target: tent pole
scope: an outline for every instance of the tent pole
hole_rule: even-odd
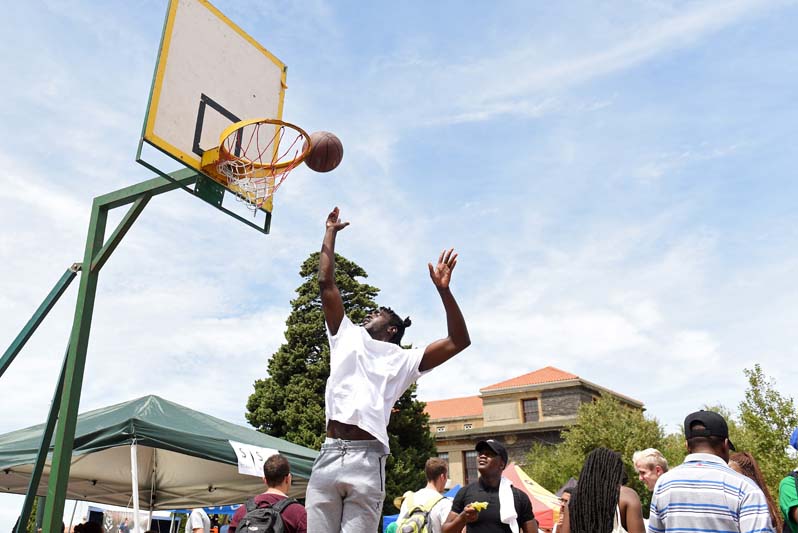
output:
[[[131,475],[132,493],[134,516],[134,533],[141,533],[139,521],[139,505],[138,482],[138,471],[137,450],[137,446],[134,441],[131,445]]]
[[[156,488],[155,485],[156,481],[157,455],[157,448],[152,448],[151,465],[152,465],[151,472],[150,494],[149,503],[149,509],[147,526],[147,530],[150,530],[152,526],[152,520],[153,506],[155,499],[155,492]]]
[[[72,533],[72,529],[74,521],[75,514],[78,503],[78,500],[75,500],[72,513],[70,519],[69,527],[68,528],[67,533]]]
[[[169,533],[173,533],[174,529],[174,525],[175,517],[176,513],[173,512],[169,514],[171,515],[171,516]]]

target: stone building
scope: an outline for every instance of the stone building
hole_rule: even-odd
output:
[[[533,442],[559,443],[562,430],[575,422],[579,405],[594,400],[603,394],[610,394],[632,409],[644,409],[641,402],[588,381],[574,374],[549,366],[532,372],[481,388],[479,395],[426,402],[426,411],[430,417],[429,427],[435,438],[439,456],[449,461],[449,475],[453,483],[468,483],[477,479],[478,474],[474,446],[480,439],[495,438],[505,443],[511,459],[522,464],[524,457]]]

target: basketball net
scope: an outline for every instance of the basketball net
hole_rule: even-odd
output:
[[[269,119],[257,119],[233,124],[222,133],[216,170],[226,179],[228,189],[254,213],[261,208],[283,183],[291,171],[307,157],[311,147],[310,139],[306,132],[297,126],[282,121]]]

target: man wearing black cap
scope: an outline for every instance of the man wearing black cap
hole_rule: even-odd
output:
[[[648,530],[655,533],[674,531],[715,531],[748,533],[773,531],[766,499],[762,492],[753,481],[728,467],[729,451],[735,449],[729,438],[727,423],[722,416],[714,412],[702,410],[688,415],[684,422],[684,430],[689,453],[682,464],[662,475],[657,481],[652,497]]]
[[[493,439],[477,442],[479,480],[460,489],[454,499],[449,517],[443,526],[443,533],[460,533],[465,525],[467,533],[538,533],[538,527],[529,498],[524,492],[512,486],[507,478],[502,478],[502,473],[508,462],[508,454],[502,443]],[[488,506],[479,511],[476,502],[486,502]]]

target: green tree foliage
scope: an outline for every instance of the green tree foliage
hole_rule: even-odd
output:
[[[319,293],[318,275],[319,253],[314,253],[302,264],[299,274],[304,280],[297,290],[297,297],[291,301],[292,310],[287,320],[286,341],[268,361],[268,377],[255,381],[255,392],[248,399],[246,417],[249,423],[264,433],[319,450],[324,439],[325,429],[324,395],[326,382],[330,372],[329,351]],[[425,484],[423,469],[426,459],[435,454],[434,441],[429,431],[428,417],[424,412],[425,403],[416,400],[415,387],[411,387],[396,404],[388,429],[391,453],[386,465],[386,500],[384,511],[393,513],[393,499],[410,489],[416,490]],[[379,292],[379,288],[357,281],[368,276],[365,270],[353,262],[336,254],[335,280],[341,294],[347,314],[354,323],[360,323],[366,315],[378,307],[374,300]]]
[[[38,512],[39,503],[42,498],[40,497],[36,497],[33,502],[33,503],[27,525],[26,530],[29,533],[36,533],[37,529],[36,524],[36,517]]]
[[[793,428],[798,427],[798,414],[793,398],[781,394],[775,387],[775,382],[764,374],[760,366],[756,364],[753,368],[744,370],[749,384],[745,392],[745,398],[738,406],[740,412],[738,434],[730,435],[738,450],[750,452],[756,459],[772,494],[777,495],[779,482],[795,465],[795,461],[787,454],[787,443]]]
[[[577,478],[587,454],[597,447],[605,447],[621,453],[629,480],[628,485],[637,491],[641,498],[644,510],[648,508],[650,494],[638,478],[631,460],[632,454],[636,451],[651,447],[661,449],[665,443],[665,436],[662,428],[657,420],[647,418],[641,410],[634,409],[622,404],[615,397],[604,395],[595,402],[582,404],[578,411],[576,423],[563,432],[563,442],[555,446],[543,444],[534,445],[527,456],[525,470],[531,477],[550,490],[556,490],[571,477]]]
[[[679,431],[678,433],[672,433],[665,436],[660,448],[656,448],[665,456],[670,469],[682,463],[687,454],[686,443],[683,431]],[[647,509],[643,511],[647,513]]]

